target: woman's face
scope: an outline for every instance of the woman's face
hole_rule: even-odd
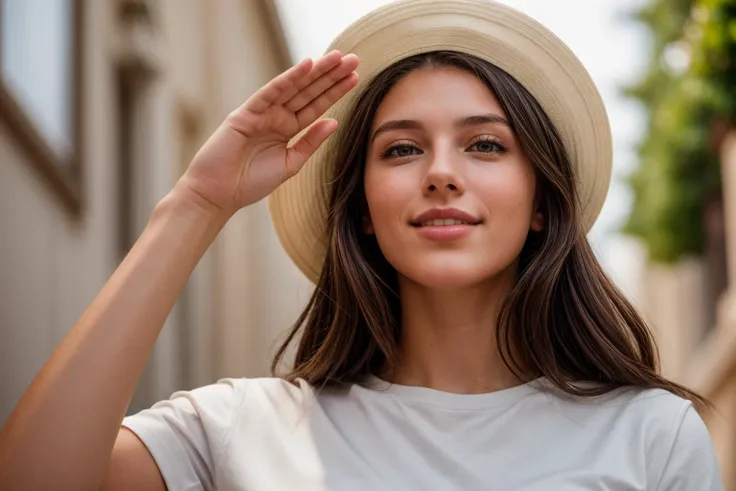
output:
[[[375,234],[383,254],[401,276],[430,288],[452,288],[468,286],[489,280],[514,265],[529,231],[542,229],[542,217],[535,210],[535,177],[531,166],[519,147],[496,98],[480,80],[470,73],[456,68],[427,68],[413,71],[395,85],[379,106],[370,132],[364,184],[370,216],[367,231]]]

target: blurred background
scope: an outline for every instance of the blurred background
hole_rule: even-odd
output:
[[[154,205],[169,191],[201,144],[229,112],[270,79],[304,57],[319,57],[342,29],[386,0],[0,0],[0,426],[44,362],[89,304],[141,232]],[[664,374],[710,397],[717,409],[704,415],[715,442],[729,491],[736,491],[736,294],[736,151],[736,0],[501,0],[545,24],[571,47],[593,76],[609,110],[614,140],[614,178],[606,205],[590,239],[605,269],[649,320],[659,341]],[[288,260],[272,228],[266,200],[236,214],[202,260],[165,325],[128,413],[136,412],[176,391],[211,383],[221,377],[267,375],[271,356],[307,300],[312,287]]]

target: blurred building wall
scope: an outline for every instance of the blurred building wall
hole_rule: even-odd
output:
[[[59,177],[47,168],[53,163],[41,139],[4,109],[15,106],[4,90],[0,130],[0,424],[4,422],[33,377],[105,283],[143,227],[154,205],[169,191],[199,147],[229,112],[291,63],[278,20],[268,0],[70,0],[78,14],[82,42],[72,56],[79,61],[79,105],[78,161],[81,174],[79,195],[61,185]],[[265,375],[277,340],[295,319],[311,291],[309,283],[294,268],[279,245],[264,201],[239,212],[230,222],[198,266],[162,332],[130,408],[133,413],[177,391],[213,382],[220,377]]]

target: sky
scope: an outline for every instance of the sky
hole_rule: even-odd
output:
[[[617,283],[631,294],[635,294],[644,258],[636,242],[617,233],[631,206],[631,194],[622,179],[636,167],[635,144],[644,130],[643,110],[634,102],[623,98],[620,93],[621,86],[636,79],[645,67],[647,51],[647,37],[640,27],[624,17],[627,13],[635,10],[645,0],[498,0],[529,15],[547,27],[570,47],[590,73],[604,100],[611,124],[614,147],[614,166],[613,177],[607,200],[597,222],[589,236],[591,242],[601,262]],[[377,7],[391,2],[386,0],[277,0],[292,55],[295,60],[322,56],[334,37],[352,22]]]

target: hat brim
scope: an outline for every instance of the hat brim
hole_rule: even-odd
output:
[[[373,11],[352,24],[335,39],[327,51],[340,50],[343,54],[354,53],[362,60],[357,70],[360,77],[359,85],[328,110],[324,116],[342,121],[349,116],[365,89],[379,73],[400,60],[420,53],[442,50],[460,51],[491,62],[512,76],[532,94],[555,126],[571,159],[577,181],[583,228],[588,232],[599,215],[609,189],[612,164],[612,140],[609,122],[603,101],[588,72],[568,47],[548,29],[530,17],[505,5],[488,0],[401,0]],[[328,245],[326,222],[332,170],[330,155],[334,153],[338,135],[333,135],[310,159],[298,174],[279,186],[269,197],[269,207],[275,229],[284,249],[299,269],[314,283],[318,281]]]

